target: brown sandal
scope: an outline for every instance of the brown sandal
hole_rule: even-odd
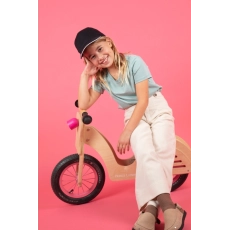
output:
[[[155,223],[156,223],[160,224],[160,220],[153,215],[152,213],[148,212],[142,212],[139,216],[132,229],[133,230],[155,230]]]
[[[177,229],[178,230],[182,230],[184,226],[184,224],[185,218],[187,213],[177,204],[176,205],[175,203],[176,207],[175,209],[168,209],[164,211],[164,219],[165,225],[164,230],[173,230]]]

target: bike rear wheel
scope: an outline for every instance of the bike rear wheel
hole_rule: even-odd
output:
[[[179,188],[179,187],[183,185],[186,180],[189,174],[182,174],[178,175],[173,175],[173,179],[171,191],[172,192]]]

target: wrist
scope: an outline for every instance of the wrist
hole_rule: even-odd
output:
[[[133,131],[133,130],[126,128],[125,127],[124,131],[131,134]]]
[[[83,72],[81,75],[81,78],[85,78],[83,79],[88,78],[89,80],[90,76],[90,75]]]
[[[87,74],[81,74],[80,81],[82,82],[86,82],[84,83],[88,85],[89,80],[90,82],[91,76]]]

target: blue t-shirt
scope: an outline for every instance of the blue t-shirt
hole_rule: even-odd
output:
[[[119,106],[118,108],[121,109],[125,109],[136,104],[137,104],[138,99],[136,93],[135,84],[136,84],[144,80],[148,79],[149,91],[149,97],[153,95],[156,91],[161,91],[162,87],[154,82],[154,81],[148,67],[141,57],[140,57],[136,55],[126,55],[126,59],[128,63],[129,72],[128,83],[128,85],[125,81],[122,85],[121,80],[119,77],[116,81],[107,71],[107,73],[104,78],[110,89],[110,93],[109,91],[106,87],[99,82],[95,81],[93,89],[101,94],[104,93],[104,90],[107,90],[115,101],[117,102]]]

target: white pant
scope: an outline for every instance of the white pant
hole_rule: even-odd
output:
[[[172,171],[176,149],[176,139],[174,127],[174,118],[172,114],[172,111],[161,92],[157,92],[154,96],[151,96],[146,110],[139,124],[133,132],[130,141],[131,147],[136,159],[136,168],[135,191],[138,208],[139,210],[150,200],[163,193],[170,193],[172,184]],[[125,110],[125,125],[126,125],[132,114],[135,107],[135,105]]]

